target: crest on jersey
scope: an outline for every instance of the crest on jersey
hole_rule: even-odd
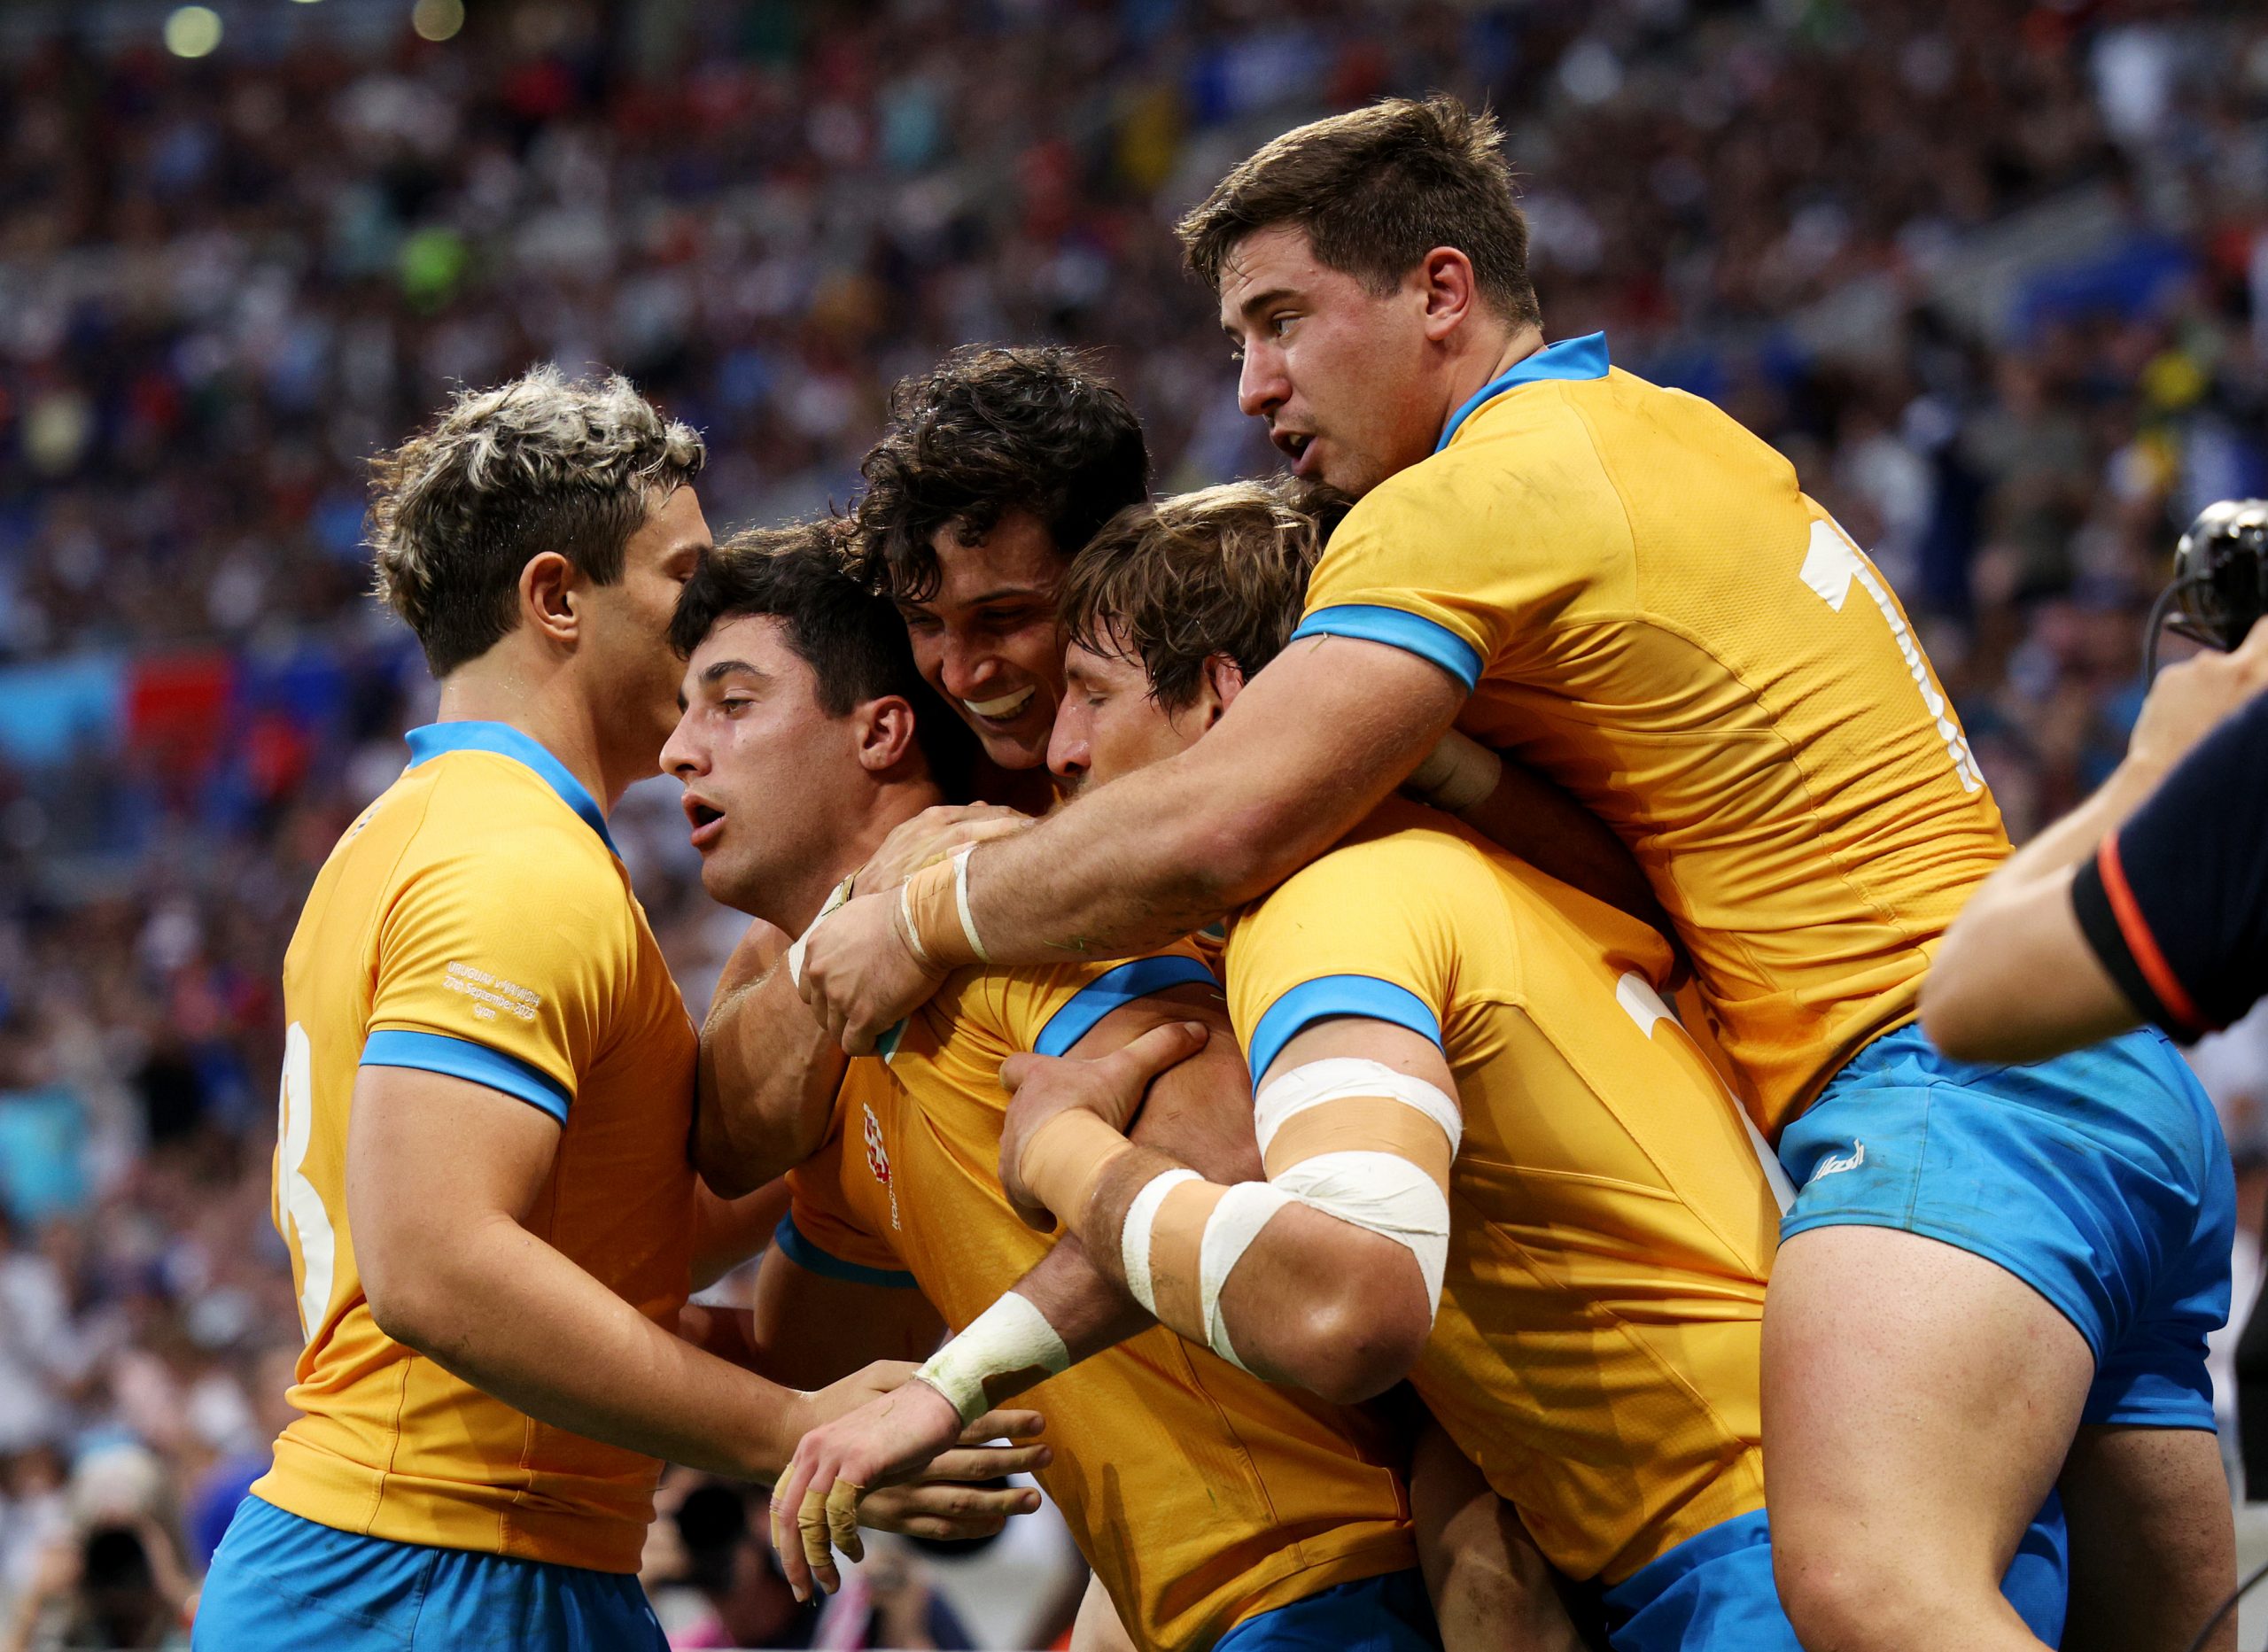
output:
[[[901,1226],[891,1168],[880,1122],[870,1104],[863,1105],[863,1136],[868,1167],[874,1178],[889,1196],[891,1224],[894,1229]]]

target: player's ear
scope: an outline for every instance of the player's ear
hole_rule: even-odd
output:
[[[1246,680],[1241,666],[1225,654],[1216,653],[1207,656],[1203,667],[1203,690],[1207,727],[1217,720],[1241,691]]]
[[[852,713],[858,720],[858,755],[862,766],[872,773],[886,772],[915,753],[915,715],[913,706],[903,696],[887,695],[862,704]]]
[[[518,617],[553,641],[571,646],[579,633],[576,570],[569,559],[560,553],[547,551],[532,557],[523,567],[518,584]]]
[[[1427,252],[1417,272],[1422,279],[1425,301],[1424,328],[1428,340],[1438,343],[1454,332],[1478,308],[1477,282],[1470,258],[1455,247],[1438,246]]]

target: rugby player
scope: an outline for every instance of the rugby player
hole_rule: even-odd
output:
[[[2042,1113],[2080,1132],[2107,1106],[2142,1136],[2200,1211],[2217,1202],[2218,1141],[2200,1138],[2195,1082],[2163,1043],[2142,1034],[2014,1074],[1946,1068],[1913,1023],[1921,980],[1950,919],[2008,850],[1976,761],[1893,594],[1779,456],[1709,405],[1611,368],[1603,335],[1547,345],[1525,263],[1526,237],[1493,123],[1443,98],[1390,102],[1288,133],[1239,167],[1182,225],[1192,267],[1215,287],[1242,364],[1239,397],[1303,475],[1362,497],[1316,570],[1297,641],[1252,681],[1208,739],[1021,832],[835,912],[808,938],[803,990],[850,1048],[862,1049],[978,950],[999,963],[1116,955],[1189,930],[1268,889],[1361,822],[1453,722],[1560,783],[1617,830],[1643,866],[1691,957],[1709,1028],[1799,1193],[1784,1225],[1765,1330],[1764,1403],[1778,1581],[1798,1631],[1817,1646],[2038,1648],[1996,1584],[2061,1477],[2072,1499],[2075,1643],[2182,1647],[2227,1589],[2234,1564],[2203,1368],[2203,1334],[2225,1314],[2226,1253],[2212,1254],[2213,1215],[2169,1230],[2113,1132],[2069,1179],[2036,1175]]]
[[[1055,602],[1065,567],[1105,521],[1146,497],[1147,451],[1135,414],[1088,355],[1067,349],[986,347],[960,349],[893,391],[891,423],[861,464],[866,485],[856,508],[860,574],[899,607],[923,678],[978,734],[989,768],[977,783],[987,800],[1040,815],[1056,802],[1045,772],[1049,740],[1062,693],[1064,644]],[[1515,844],[1536,865],[1666,929],[1636,862],[1597,819],[1559,790],[1451,732],[1410,779],[1408,789]],[[1002,809],[948,808],[905,832],[859,888],[893,888],[897,868],[1020,826]]]
[[[410,733],[408,771],[351,826],[317,878],[284,964],[286,1043],[274,1198],[307,1337],[274,1465],[240,1507],[213,1563],[195,1625],[195,1644],[213,1651],[664,1646],[635,1576],[661,1459],[769,1479],[808,1425],[901,1382],[912,1367],[879,1364],[814,1395],[778,1386],[680,1338],[696,1237],[696,1190],[686,1148],[694,1098],[695,1034],[608,834],[607,810],[628,784],[651,772],[672,720],[676,671],[665,632],[679,591],[710,552],[694,483],[704,454],[695,433],[658,415],[620,377],[571,383],[548,366],[495,390],[462,394],[431,428],[377,461],[372,520],[380,592],[415,632],[441,686],[439,721]],[[968,1532],[995,1526],[1021,1494],[929,1485],[870,1517]],[[962,1478],[990,1475],[1037,1454],[956,1453]]]
[[[1146,1648],[1435,1645],[1397,1468],[1407,1445],[1381,1420],[1272,1387],[1153,1327],[1040,1388],[1054,1459],[1040,1474],[1135,1639]],[[790,1176],[795,1196],[780,1248],[801,1267],[909,1273],[952,1328],[1013,1345],[1012,1369],[1039,1376],[1139,1330],[1146,1316],[1102,1283],[1079,1245],[1052,1241],[1012,1210],[995,1175],[1006,1098],[998,1066],[1017,1051],[1110,1052],[1153,1025],[1220,1017],[1214,978],[1184,945],[1115,968],[1073,963],[1020,971],[970,970],[890,1038],[885,1056],[842,1063],[828,1148]],[[920,734],[922,693],[896,611],[847,570],[833,525],[822,522],[750,535],[718,554],[686,589],[673,637],[687,648],[683,716],[663,754],[682,782],[710,892],[788,934],[805,927],[834,888],[919,811],[943,801]],[[1247,1115],[1207,1099],[1243,1091],[1246,1074],[1224,1030],[1217,1051],[1179,1066],[1151,1097],[1140,1133],[1231,1178],[1259,1171]],[[981,1383],[943,1357],[925,1367],[919,1402],[951,1418],[985,1410]],[[774,1519],[828,1531],[828,1485],[807,1500],[781,1486]],[[811,1578],[791,1524],[781,1545],[791,1580],[805,1591]],[[735,1109],[748,1099],[728,1087],[720,1103]],[[835,1582],[831,1560],[817,1570],[821,1587]]]
[[[1011,1198],[1048,1207],[1158,1320],[1256,1373],[1352,1401],[1405,1377],[1565,1575],[1602,1581],[1615,1648],[1796,1651],[1772,1578],[1758,1415],[1759,1324],[1780,1212],[1768,1151],[1661,998],[1673,961],[1666,941],[1643,925],[1532,870],[1426,809],[1391,799],[1352,835],[1236,918],[1225,960],[1235,1028],[1256,1077],[1256,1120],[1269,1180],[1224,1186],[1115,1133],[1140,1098],[1138,1064],[1014,1058],[1002,1075],[1015,1090],[1000,1162]],[[1234,484],[1126,514],[1081,554],[1066,581],[1067,691],[1051,764],[1083,795],[1202,739],[1296,626],[1322,524],[1293,486]],[[782,1483],[876,1477],[871,1407],[807,1436]],[[950,1445],[958,1419],[945,1417],[928,1445]]]

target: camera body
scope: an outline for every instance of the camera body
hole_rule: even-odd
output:
[[[2268,607],[2268,499],[2218,500],[2200,512],[2177,545],[2172,628],[2184,636],[2224,651],[2233,650]]]

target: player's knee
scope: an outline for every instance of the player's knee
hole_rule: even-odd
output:
[[[1774,1570],[1782,1604],[1800,1643],[1810,1652],[1933,1652],[1947,1644],[1948,1627],[1963,1620],[1966,1603],[1990,1612],[1997,1604],[1997,1590],[1964,1579],[1958,1568],[1943,1565],[1921,1544],[1869,1544],[1849,1539],[1806,1541],[1799,1532],[1784,1537],[1776,1520],[1774,1533]]]

